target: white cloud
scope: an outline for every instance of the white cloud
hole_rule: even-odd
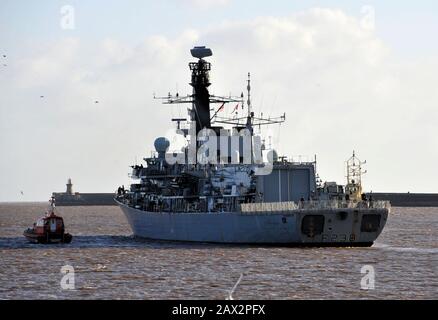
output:
[[[288,122],[280,128],[273,128],[274,139],[282,153],[290,155],[318,155],[321,177],[343,182],[343,163],[353,148],[369,162],[369,173],[365,180],[368,189],[390,191],[433,191],[438,177],[426,164],[418,166],[417,161],[438,162],[438,147],[434,134],[438,118],[435,111],[438,93],[434,86],[438,72],[438,62],[434,59],[408,63],[400,61],[370,29],[362,28],[360,21],[338,10],[314,9],[284,17],[262,17],[247,21],[228,21],[204,31],[188,30],[171,39],[161,36],[148,37],[136,47],[106,38],[96,45],[81,39],[66,39],[27,53],[11,73],[0,75],[7,89],[0,99],[1,149],[11,151],[0,162],[2,181],[1,190],[24,189],[19,184],[25,185],[38,198],[48,194],[70,176],[79,183],[79,191],[110,191],[119,184],[125,183],[129,164],[137,157],[148,155],[155,137],[166,133],[170,125],[169,118],[185,111],[174,107],[163,106],[152,100],[152,93],[163,94],[178,89],[180,94],[190,93],[188,62],[192,60],[188,50],[194,45],[208,45],[214,50],[211,92],[218,94],[239,93],[245,90],[246,73],[251,70],[253,78],[253,102],[256,112],[263,111],[265,115],[287,113]],[[2,200],[15,196],[5,191]],[[35,181],[45,181],[44,187],[39,186]],[[22,171],[13,173],[18,164]],[[40,93],[46,95],[45,99],[39,99]]]
[[[195,7],[201,8],[204,9],[209,9],[213,7],[221,7],[229,5],[231,2],[231,0],[179,0],[187,3]]]

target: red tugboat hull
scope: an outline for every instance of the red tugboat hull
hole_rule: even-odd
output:
[[[26,229],[23,234],[29,242],[39,244],[48,244],[63,243],[67,243],[65,244],[71,243],[72,239],[72,235],[68,233],[60,234],[51,234],[49,233],[45,235],[36,233],[31,229]]]

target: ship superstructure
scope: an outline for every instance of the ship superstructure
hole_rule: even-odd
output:
[[[211,64],[204,59],[212,55],[212,51],[205,47],[196,47],[191,50],[192,56],[199,60],[190,63],[192,94],[181,96],[177,93],[160,98],[167,104],[189,104],[188,118],[171,119],[177,123],[176,133],[184,138],[185,145],[180,149],[170,153],[171,143],[167,138],[160,137],[155,140],[155,155],[144,159],[145,164],[132,166],[132,178],[136,180],[127,191],[119,189],[116,199],[126,216],[136,236],[152,239],[225,243],[253,243],[307,245],[370,246],[383,229],[389,210],[388,202],[370,202],[361,193],[360,170],[350,173],[358,175],[350,178],[345,187],[332,183],[323,184],[317,179],[316,161],[306,162],[289,160],[285,157],[279,157],[275,150],[266,147],[265,141],[255,133],[255,128],[285,122],[286,114],[273,118],[254,115],[251,103],[251,79],[248,73],[246,98],[243,93],[235,97],[216,96],[209,93]],[[246,115],[221,116],[225,105],[232,103],[237,108],[246,106]]]

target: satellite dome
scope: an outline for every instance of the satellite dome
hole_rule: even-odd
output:
[[[170,145],[170,143],[168,139],[164,137],[160,137],[155,140],[154,145],[155,148],[158,153],[165,153],[169,147]]]

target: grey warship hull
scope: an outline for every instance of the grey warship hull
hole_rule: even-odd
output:
[[[328,209],[301,209],[277,212],[249,212],[189,213],[150,212],[134,208],[122,203],[118,202],[130,225],[135,236],[148,239],[174,241],[239,244],[258,244],[304,246],[371,246],[381,232],[386,222],[389,212],[389,208],[368,208],[364,209],[356,208]]]

